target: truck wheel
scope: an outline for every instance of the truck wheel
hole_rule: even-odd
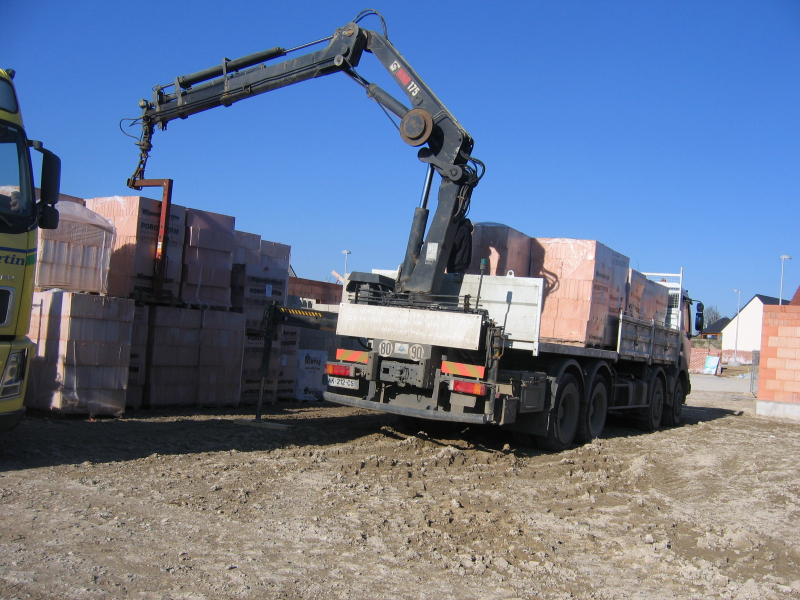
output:
[[[608,401],[608,389],[606,379],[600,375],[596,375],[589,389],[589,393],[585,401],[581,403],[575,440],[580,443],[588,443],[601,436],[606,421]]]
[[[683,388],[683,384],[679,378],[676,383],[671,406],[667,407],[664,412],[663,421],[664,425],[671,427],[680,426],[683,422],[683,407],[685,403],[686,396]]]
[[[663,381],[660,377],[656,377],[651,384],[649,403],[643,414],[639,423],[639,427],[642,431],[651,432],[657,430],[661,423],[662,417],[664,410],[664,388]]]
[[[578,424],[578,415],[580,408],[580,394],[578,385],[574,377],[569,374],[564,374],[557,385],[552,402],[547,435],[536,437],[537,445],[542,449],[552,451],[561,451],[567,449],[574,440]]]

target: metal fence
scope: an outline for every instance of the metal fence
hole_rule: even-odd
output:
[[[750,381],[750,392],[755,395],[757,395],[758,389],[759,376],[760,356],[760,351],[753,350],[752,355],[751,374]]]

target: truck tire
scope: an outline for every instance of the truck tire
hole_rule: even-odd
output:
[[[644,411],[638,423],[639,429],[648,432],[652,432],[658,429],[660,425],[664,411],[664,386],[662,377],[655,377],[650,385],[649,398],[648,406]]]
[[[606,379],[598,374],[594,378],[589,388],[585,401],[581,403],[578,419],[578,424],[575,439],[578,443],[588,443],[601,436],[606,421],[609,393]]]
[[[571,374],[563,374],[560,379],[552,396],[551,412],[549,416],[548,431],[546,436],[536,436],[536,443],[542,450],[557,451],[562,451],[566,449],[572,444],[577,430],[580,405],[580,391],[576,379]]]
[[[683,425],[683,407],[685,403],[686,396],[684,391],[684,387],[682,382],[679,378],[676,382],[674,393],[673,392],[672,404],[665,409],[663,417],[663,422],[665,426],[672,427]]]

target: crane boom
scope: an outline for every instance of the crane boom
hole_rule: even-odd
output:
[[[472,157],[473,139],[383,34],[359,27],[357,19],[335,30],[332,36],[289,50],[277,47],[234,60],[224,60],[220,65],[174,79],[174,83],[154,87],[152,101],[140,100],[142,133],[137,144],[141,151],[138,165],[127,186],[140,190],[155,128],[166,129],[169,122],[221,106],[229,106],[236,102],[296,83],[342,71],[364,87],[368,95],[401,119],[399,128],[402,139],[409,145],[420,148],[418,158],[441,176],[437,207],[424,242],[423,238],[428,217],[427,200],[416,211],[402,272],[394,292],[417,294],[434,294],[438,291],[451,252],[458,223],[466,214],[473,189],[482,175],[483,164]],[[403,90],[411,108],[356,73],[355,69],[365,51],[374,55]],[[276,63],[267,62],[326,40],[329,44],[323,49]],[[425,183],[429,191],[431,185],[429,176]]]

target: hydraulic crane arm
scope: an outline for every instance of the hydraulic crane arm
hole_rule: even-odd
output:
[[[402,139],[411,146],[425,146],[418,151],[418,159],[431,165],[442,177],[438,195],[438,204],[426,238],[423,242],[428,213],[426,204],[432,177],[427,177],[422,206],[417,209],[401,278],[396,291],[430,294],[438,291],[450,253],[458,222],[467,212],[472,191],[482,174],[483,164],[470,156],[473,146],[472,138],[410,66],[384,35],[362,28],[354,21],[336,30],[331,37],[288,50],[278,47],[231,61],[226,59],[221,65],[188,75],[177,77],[172,84],[155,87],[152,102],[140,100],[142,133],[138,143],[141,151],[137,169],[128,181],[129,188],[142,189],[137,185],[143,178],[155,126],[165,130],[169,122],[220,106],[228,106],[241,100],[306,80],[343,71],[366,89],[367,94],[401,119],[399,128]],[[411,109],[376,85],[368,82],[354,71],[364,51],[372,53],[389,72],[404,92]],[[277,63],[266,62],[303,48],[329,40],[328,46],[321,50]]]

